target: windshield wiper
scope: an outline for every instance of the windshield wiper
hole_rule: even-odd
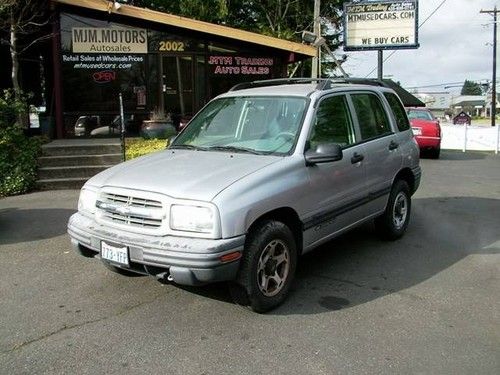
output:
[[[211,146],[206,149],[210,150],[223,151],[228,151],[245,153],[249,153],[257,155],[262,155],[266,153],[262,152],[252,149],[243,147],[231,146]]]
[[[196,150],[200,150],[205,151],[208,149],[205,147],[197,146],[185,144],[180,144],[182,145],[173,145],[168,149],[183,149]]]

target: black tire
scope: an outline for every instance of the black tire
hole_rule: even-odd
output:
[[[377,232],[383,239],[394,240],[401,238],[405,232],[409,222],[411,210],[411,196],[409,187],[407,182],[402,180],[396,180],[393,185],[385,211],[382,215],[375,219],[375,225]]]
[[[429,156],[433,159],[439,159],[440,155],[440,148],[435,148],[430,150],[429,151]]]
[[[297,248],[294,237],[288,226],[281,222],[270,220],[259,224],[251,230],[247,238],[243,255],[235,284],[230,286],[231,295],[236,303],[248,305],[255,312],[262,313],[270,310],[281,304],[285,299],[288,293],[294,277],[297,261]],[[275,280],[280,280],[280,284]]]
[[[112,272],[119,274],[123,276],[132,277],[137,277],[144,276],[135,272],[120,268],[120,267],[113,266],[113,265],[105,261],[102,261],[102,262],[106,268]]]

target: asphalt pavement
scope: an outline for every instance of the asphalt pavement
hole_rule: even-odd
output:
[[[444,151],[440,160],[422,159],[423,176],[421,187],[413,198],[411,223],[404,238],[393,243],[377,239],[372,225],[365,225],[325,245],[300,260],[298,272],[290,297],[281,307],[263,316],[233,304],[223,283],[194,289],[163,285],[149,277],[125,277],[109,272],[97,260],[80,257],[71,250],[66,228],[67,219],[76,209],[78,191],[39,192],[0,200],[0,374],[126,374],[402,374],[500,374],[500,156],[476,152],[465,153]]]

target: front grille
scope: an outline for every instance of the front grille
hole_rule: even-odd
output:
[[[165,216],[162,201],[127,195],[108,193],[106,192],[101,195],[100,199],[97,203],[97,207],[101,210],[101,219],[105,221],[137,227],[148,228],[153,229],[161,227]]]
[[[133,207],[156,208],[162,208],[162,203],[156,200],[146,199],[130,196],[107,193],[103,193],[103,201],[111,203],[119,203]]]
[[[116,213],[108,212],[104,212],[103,217],[112,221],[125,224],[137,226],[155,228],[160,227],[162,223],[162,219],[157,219],[145,218],[137,216],[131,215],[125,215]]]

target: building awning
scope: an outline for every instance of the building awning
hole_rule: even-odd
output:
[[[484,100],[476,100],[474,101],[461,101],[457,103],[453,104],[456,106],[465,107],[467,106],[472,107],[477,107],[481,108],[485,106],[486,104]]]
[[[109,2],[104,0],[53,0],[53,2],[88,9],[125,16],[150,22],[154,22],[162,24],[195,31],[218,36],[223,36],[226,38],[255,44],[266,47],[270,47],[311,57],[316,56],[316,48],[311,46],[242,30],[188,18],[124,4],[117,10],[109,6]]]
[[[384,85],[394,90],[398,95],[403,103],[405,107],[425,107],[425,103],[409,92],[402,87],[397,83],[390,79],[383,79],[382,81]]]

